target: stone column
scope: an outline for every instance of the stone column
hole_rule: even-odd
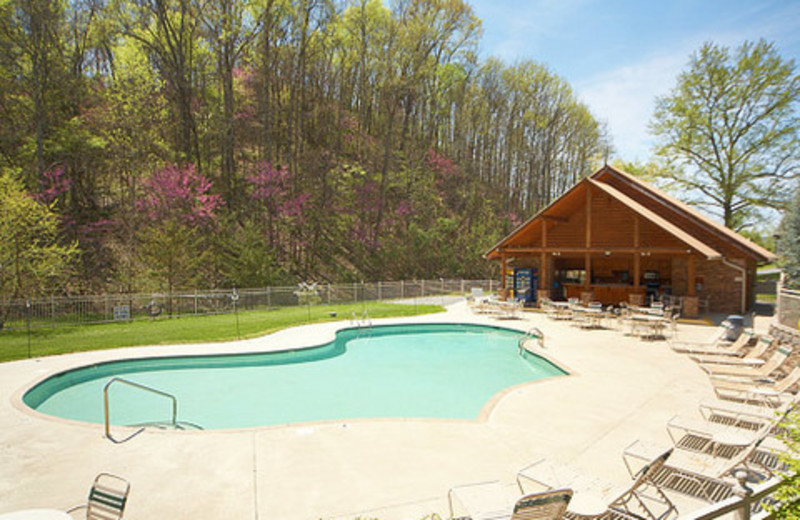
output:
[[[699,317],[699,298],[696,296],[686,296],[683,301],[682,316],[689,318],[695,318]]]

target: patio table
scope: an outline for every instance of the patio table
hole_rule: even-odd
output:
[[[654,337],[663,336],[663,332],[669,322],[665,318],[660,316],[631,314],[628,318],[631,325],[631,334],[636,336],[638,331],[640,337]]]

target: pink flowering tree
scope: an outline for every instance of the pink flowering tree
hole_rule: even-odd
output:
[[[170,219],[177,219],[181,224],[191,227],[208,227],[216,223],[217,213],[223,204],[221,195],[211,193],[212,183],[196,171],[194,165],[188,164],[181,168],[175,165],[168,165],[143,182],[144,196],[137,204],[137,208],[146,219],[152,222],[159,222]]]
[[[223,202],[220,195],[212,193],[213,184],[197,171],[191,163],[182,167],[167,165],[142,183],[143,195],[136,205],[140,218],[144,223],[139,234],[142,245],[141,251],[144,263],[165,285],[171,293],[176,286],[186,288],[196,283],[210,260],[208,233],[215,227]]]
[[[34,195],[34,199],[48,205],[55,203],[62,195],[69,191],[71,184],[71,180],[65,175],[65,169],[63,165],[58,165],[44,171],[40,183],[40,191]]]
[[[432,171],[435,177],[436,186],[442,198],[450,209],[461,209],[460,207],[463,203],[463,196],[462,192],[465,185],[462,172],[459,168],[451,159],[444,155],[431,149],[428,152],[426,160],[428,168]]]
[[[250,197],[258,204],[264,216],[268,241],[271,249],[280,246],[283,231],[296,237],[298,229],[305,223],[305,216],[310,200],[310,194],[304,192],[294,193],[292,188],[293,176],[286,166],[276,167],[265,160],[256,165],[251,173],[246,179],[251,187]]]

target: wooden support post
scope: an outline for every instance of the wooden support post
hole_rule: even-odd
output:
[[[584,286],[587,291],[590,289],[591,283],[592,274],[591,255],[590,253],[585,253],[585,277]]]
[[[550,295],[546,293],[548,285],[547,255],[545,251],[547,247],[547,221],[542,220],[542,245],[543,251],[541,252],[540,259],[539,286],[539,290],[546,294],[544,295],[548,297]]]
[[[587,249],[591,249],[592,235],[592,194],[590,185],[587,184],[586,191],[586,232],[585,245]],[[590,289],[592,276],[591,253],[587,252],[585,255],[585,281],[584,286],[587,293]]]
[[[687,261],[687,295],[692,297],[696,296],[696,285],[695,281],[696,275],[696,266],[695,259],[694,255],[689,254]]]
[[[505,301],[507,292],[506,289],[506,277],[507,263],[505,254],[501,254],[501,291],[500,298]]]
[[[634,215],[633,239],[634,251],[634,263],[633,267],[634,271],[633,275],[634,279],[634,292],[638,293],[640,289],[641,268],[640,233],[640,220],[638,215]]]
[[[540,256],[540,261],[539,284],[539,290],[544,292],[547,288],[547,255],[543,252]]]
[[[591,234],[592,224],[592,198],[591,189],[589,185],[587,185],[586,190],[586,234],[585,245],[587,249],[591,247]]]

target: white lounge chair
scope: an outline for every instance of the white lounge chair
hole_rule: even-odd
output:
[[[651,520],[664,520],[677,514],[677,509],[670,499],[656,486],[651,485],[650,479],[660,469],[673,451],[669,449],[656,456],[635,475],[632,482],[626,485],[614,485],[569,466],[542,459],[520,470],[516,478],[521,491],[525,489],[524,482],[529,482],[541,488],[567,487],[574,490],[574,495],[565,516],[573,520],[607,520],[623,518],[645,518]]]
[[[760,383],[749,381],[737,381],[712,378],[712,382],[717,398],[758,404],[762,406],[776,408],[790,401],[794,396],[787,392],[800,381],[800,365],[783,378],[772,383]]]
[[[780,414],[786,411],[789,407],[793,407],[800,403],[800,392],[785,403],[775,408],[725,400],[707,400],[701,401],[698,407],[700,413],[705,420],[714,423],[757,430],[766,422],[773,421]]]
[[[762,419],[758,424],[758,429],[754,430],[752,426],[757,419],[751,416],[749,421],[745,423],[722,424],[708,421],[702,418],[697,418],[675,415],[667,423],[667,431],[676,447],[698,451],[710,451],[713,455],[728,456],[735,456],[743,447],[748,446],[759,438],[764,439],[776,433],[789,414],[793,412],[797,404],[795,399],[792,404],[783,408],[780,413],[775,413],[768,419]],[[773,445],[778,446],[778,442]]]
[[[698,353],[690,353],[689,357],[697,363],[744,365],[752,365],[756,366],[761,365],[765,362],[762,357],[772,344],[772,338],[764,336],[759,337],[757,334],[750,332],[743,332],[738,339],[727,347],[721,348],[719,352],[702,354]],[[750,351],[745,354],[745,350],[749,344],[754,338],[757,340],[755,345]]]
[[[728,331],[727,326],[728,322],[722,322],[722,324],[714,330],[712,334],[704,341],[681,341],[675,340],[669,341],[670,347],[675,351],[681,353],[693,353],[700,354],[720,352],[722,348],[730,346],[724,339]]]
[[[768,378],[787,360],[792,353],[792,348],[786,345],[781,345],[767,361],[760,366],[755,367],[747,365],[743,366],[724,365],[714,364],[700,364],[700,367],[713,378],[727,378],[748,379],[752,380]]]
[[[448,493],[448,500],[450,508],[450,518],[469,518],[473,520],[560,520],[563,515],[572,496],[572,491],[568,489],[551,490],[540,493],[527,494],[521,497],[502,486],[498,481],[462,485],[451,488]],[[455,517],[456,503],[460,504],[462,509],[466,510],[467,516]]]
[[[722,449],[708,454],[679,448],[675,448],[669,460],[656,472],[652,476],[653,483],[681,493],[697,497],[713,503],[732,496],[732,482],[729,478],[739,469],[747,472],[749,480],[759,482],[774,475],[773,470],[758,461],[757,453],[767,434],[763,432],[732,457],[721,456]],[[623,459],[630,472],[632,472],[631,460],[645,461],[664,447],[637,440],[623,450]]]

